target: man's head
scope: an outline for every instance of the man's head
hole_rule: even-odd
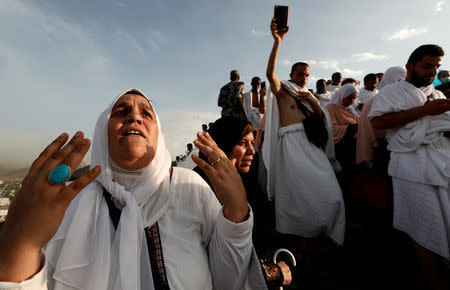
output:
[[[444,78],[450,77],[450,72],[446,70],[443,70],[439,72],[437,76],[439,80],[443,79]]]
[[[436,75],[441,64],[442,58],[444,54],[443,50],[440,46],[431,44],[427,44],[419,47],[413,51],[408,60],[406,65],[407,73],[406,80],[412,84],[417,87],[421,87],[431,85]]]
[[[290,76],[290,80],[297,85],[301,87],[305,87],[308,81],[310,73],[310,68],[308,64],[303,62],[297,62],[292,66]]]
[[[240,79],[240,75],[238,70],[232,70],[230,73],[230,80],[233,81],[238,81]]]
[[[376,87],[378,83],[378,79],[376,74],[372,73],[368,73],[364,78],[364,86],[366,90],[373,91]]]
[[[258,77],[256,76],[252,78],[251,83],[252,89],[253,91],[257,91],[259,88],[261,83],[261,79]]]
[[[341,85],[344,86],[346,84],[350,84],[355,85],[357,84],[355,79],[351,78],[346,78],[342,81]]]
[[[378,82],[379,83],[380,82],[384,74],[385,73],[378,73],[376,74]]]
[[[135,170],[143,168],[149,165],[155,156],[157,148],[158,138],[158,127],[154,110],[147,98],[142,95],[139,91],[133,90],[122,95],[113,106],[108,124],[108,144],[109,154],[112,160],[120,167],[127,170]]]
[[[187,149],[188,151],[192,151],[193,147],[192,143],[188,143],[187,145]]]
[[[316,89],[318,94],[320,94],[325,93],[326,89],[326,81],[323,79],[318,79],[320,80],[316,81]]]
[[[206,124],[202,124],[202,131],[207,131],[207,125]]]
[[[342,80],[342,74],[340,72],[336,72],[332,74],[332,85],[336,85],[335,86],[340,84]]]

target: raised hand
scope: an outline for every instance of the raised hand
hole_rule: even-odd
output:
[[[96,167],[69,185],[64,183],[53,185],[49,183],[49,175],[52,170],[59,165],[64,164],[70,167],[72,173],[74,172],[89,149],[90,143],[89,139],[85,139],[82,132],[78,132],[67,145],[63,146],[68,141],[68,134],[64,133],[50,144],[33,163],[15,199],[9,209],[7,220],[0,233],[0,281],[22,281],[34,275],[40,269],[40,253],[42,247],[53,237],[62,221],[66,210],[72,200],[80,191],[97,177],[101,171],[100,167]]]
[[[275,21],[275,18],[272,18],[270,28],[272,35],[275,40],[280,42],[282,41],[289,30],[289,26],[287,26],[287,28],[282,30],[278,30],[277,27],[277,25]]]
[[[224,216],[231,221],[238,223],[247,219],[249,210],[246,194],[241,178],[236,169],[234,164],[217,145],[207,132],[204,136],[198,131],[197,136],[198,139],[194,141],[194,145],[207,157],[210,163],[209,163],[194,155],[192,157],[193,161],[199,166],[208,177],[214,189],[216,194],[223,205],[224,209]]]

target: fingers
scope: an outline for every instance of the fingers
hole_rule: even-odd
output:
[[[213,167],[207,163],[207,162],[195,155],[192,155],[192,160],[198,165],[201,170],[205,172],[209,177],[209,175]]]
[[[209,146],[202,143],[197,140],[195,140],[194,143],[195,146],[207,157],[210,162],[212,162],[218,159],[220,156],[214,149]]]
[[[53,156],[57,153],[66,142],[68,138],[68,134],[67,133],[63,133],[58,137],[42,151],[38,158],[34,161],[30,168],[29,175],[35,174],[36,172],[40,171],[41,167]]]
[[[100,166],[96,166],[87,173],[76,180],[68,186],[64,188],[64,189],[61,194],[61,198],[65,200],[68,203],[85,187],[90,183],[99,175],[101,171],[101,167]]]

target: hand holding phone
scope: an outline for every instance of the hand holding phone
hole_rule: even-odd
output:
[[[275,21],[277,25],[277,29],[278,31],[285,30],[287,29],[288,19],[288,13],[289,7],[287,6],[274,5],[274,15]]]

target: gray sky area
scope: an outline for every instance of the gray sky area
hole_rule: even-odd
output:
[[[118,95],[128,88],[136,87],[144,91],[152,100],[161,120],[166,142],[173,157],[186,151],[185,144],[193,140],[195,132],[201,130],[201,124],[213,121],[220,115],[217,98],[220,87],[227,82],[232,69],[240,69],[241,77],[249,90],[251,77],[257,75],[264,79],[267,61],[273,41],[269,29],[274,4],[290,6],[289,22],[290,28],[280,51],[277,73],[282,79],[288,78],[291,63],[307,60],[311,67],[311,76],[308,87],[313,88],[318,77],[328,79],[334,71],[341,71],[344,77],[353,77],[360,80],[369,72],[384,72],[389,66],[404,65],[412,50],[424,43],[437,43],[450,55],[450,40],[448,36],[450,1],[419,0],[337,1],[311,0],[293,1],[247,0],[216,1],[212,0],[92,0],[88,1],[74,0],[55,1],[49,0],[0,0],[0,81],[2,92],[0,111],[0,167],[22,167],[28,165],[50,141],[64,131],[72,134],[81,129],[91,138],[97,116]],[[444,56],[443,68],[449,68],[449,56]]]

